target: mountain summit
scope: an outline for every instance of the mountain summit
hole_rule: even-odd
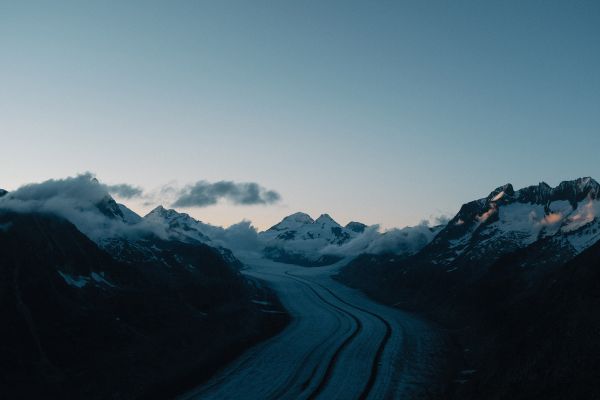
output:
[[[515,191],[510,184],[499,187],[490,193],[487,197],[464,204],[456,215],[428,246],[433,262],[449,264],[461,258],[486,263],[494,259],[497,255],[525,247],[543,238],[551,239],[555,245],[573,254],[577,254],[600,238],[600,225],[597,217],[600,213],[600,185],[592,178],[582,178],[571,181],[564,181],[554,188],[542,183]]]
[[[336,261],[340,257],[329,257],[321,252],[328,246],[333,245],[339,246],[346,243],[363,232],[366,225],[354,222],[350,227],[343,227],[328,214],[321,214],[315,221],[306,213],[298,212],[284,218],[281,222],[258,235],[265,246],[264,254],[269,258],[283,262],[298,263],[302,265],[325,265]]]
[[[270,228],[268,231],[282,231],[299,228],[304,225],[312,224],[315,222],[308,214],[301,212],[297,212],[286,217],[282,219],[282,221]]]
[[[166,225],[167,231],[170,235],[176,237],[180,240],[185,241],[196,241],[204,243],[210,242],[211,239],[206,235],[205,228],[205,224],[196,220],[186,213],[180,213],[172,209],[166,209],[161,204],[148,213],[143,220],[153,223]]]

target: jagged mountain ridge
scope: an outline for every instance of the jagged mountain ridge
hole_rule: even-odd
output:
[[[242,263],[237,259],[231,250],[217,243],[208,236],[217,231],[222,231],[223,228],[213,226],[197,220],[185,213],[180,213],[172,209],[167,209],[162,206],[157,206],[139,221],[153,225],[157,224],[165,229],[165,232],[168,236],[166,241],[155,238],[151,243],[141,243],[141,250],[151,257],[155,257],[154,251],[162,247],[169,242],[173,241],[191,244],[201,244],[209,246],[217,251],[229,265],[238,269],[243,267]],[[118,246],[129,246],[128,250],[131,250],[131,243],[122,243],[117,243]]]
[[[492,260],[501,254],[527,246],[545,237],[552,237],[556,246],[564,249],[574,255],[588,247],[600,238],[600,226],[596,216],[600,214],[600,185],[592,178],[581,178],[576,180],[562,182],[555,189],[544,183],[515,191],[510,183],[497,188],[484,198],[464,204],[456,215],[422,252],[432,263],[449,265],[459,260]]]
[[[295,213],[285,218],[279,223],[258,235],[265,246],[263,253],[266,257],[277,261],[308,266],[321,266],[333,263],[342,259],[354,257],[362,253],[396,255],[403,257],[414,254],[430,242],[444,225],[431,226],[427,223],[396,229],[392,229],[382,232],[378,225],[368,226],[360,222],[352,221],[343,227],[327,214],[323,214],[315,220],[305,213]]]
[[[348,241],[354,237],[361,231],[361,226],[363,231],[366,225],[356,222],[351,222],[344,228],[338,223],[328,214],[322,214],[315,221],[307,214],[299,212],[286,217],[279,223],[261,233],[261,237],[268,242],[273,239],[285,241],[296,240],[317,240],[321,239],[325,241],[329,244],[342,244]]]
[[[278,261],[310,266],[326,265],[339,260],[341,256],[333,256],[321,252],[328,246],[340,246],[354,239],[365,231],[366,225],[356,222],[351,222],[344,227],[339,224],[328,214],[322,214],[315,221],[306,213],[298,212],[284,218],[281,222],[258,234],[265,247],[264,255],[268,258]]]
[[[488,267],[505,254],[528,248],[535,249],[538,264],[544,264],[546,258],[565,262],[600,240],[600,184],[591,178],[581,178],[562,182],[554,188],[542,183],[515,191],[510,183],[495,189],[486,197],[464,204],[453,218],[437,232],[434,238],[417,253],[409,256],[407,260],[399,260],[397,256],[392,263],[387,256],[362,257],[348,268],[361,275],[365,274],[369,264],[377,265],[383,268],[393,268],[394,262],[402,264],[402,268],[418,271],[422,269],[438,270],[450,274],[464,268],[476,275],[484,273]]]
[[[158,206],[151,211],[142,219],[148,221],[166,224],[169,232],[183,241],[197,241],[205,243],[212,241],[203,231],[204,229],[204,224],[185,213],[180,213],[172,209],[166,209],[162,206]]]

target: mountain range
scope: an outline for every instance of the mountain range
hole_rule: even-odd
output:
[[[234,253],[253,252],[278,262],[307,266],[324,266],[362,253],[411,255],[430,242],[442,226],[430,227],[424,224],[417,226],[380,232],[378,226],[368,226],[359,222],[351,222],[344,226],[340,225],[329,214],[323,214],[315,220],[305,213],[298,212],[283,218],[281,222],[262,232],[258,232],[249,225],[243,223],[227,228],[218,227],[198,221],[187,214],[159,206],[139,220],[144,223],[162,227],[167,234],[179,240],[205,243],[217,249],[235,265],[235,256],[227,249],[232,249]]]
[[[452,219],[434,226],[425,224],[382,232],[379,228],[352,221],[343,227],[326,213],[315,219],[304,213],[294,213],[261,233],[245,222],[223,229],[197,220],[187,214],[159,206],[143,217],[113,199],[101,183],[86,175],[25,186],[12,192],[0,191],[0,308],[6,328],[1,332],[0,392],[11,397],[38,397],[103,398],[117,394],[120,398],[165,397],[206,376],[252,344],[281,330],[289,319],[270,289],[240,273],[244,266],[237,256],[250,253],[281,262],[316,268],[344,260],[338,280],[392,306],[419,313],[445,328],[455,340],[456,348],[449,352],[457,365],[450,396],[466,399],[591,398],[599,396],[600,302],[598,297],[600,262],[600,184],[590,177],[562,182],[554,188],[544,183],[515,190],[511,184],[500,185],[486,196],[463,204]]]
[[[177,229],[157,224],[153,214],[143,219],[110,197],[101,184],[86,177],[78,177],[66,182],[53,181],[4,194],[0,199],[0,314],[4,328],[0,334],[0,392],[4,398],[166,398],[196,384],[252,344],[275,333],[287,323],[287,316],[270,290],[239,274],[241,265],[229,250],[210,246],[193,236],[182,235]]]
[[[562,182],[555,189],[544,183],[515,191],[510,183],[497,188],[486,197],[465,204],[430,243],[414,254],[405,257],[365,254],[356,258],[343,269],[337,279],[362,290],[380,301],[422,314],[451,330],[458,344],[458,358],[464,372],[455,377],[457,398],[501,398],[524,399],[594,398],[591,393],[599,394],[597,351],[600,341],[597,335],[600,318],[598,298],[592,288],[597,288],[600,240],[600,185],[590,177]]]
[[[377,254],[400,255],[404,256],[413,254],[429,243],[442,228],[442,225],[430,226],[426,222],[416,226],[389,230],[381,232],[378,225],[368,226],[362,223],[353,221],[343,227],[327,214],[323,214],[315,220],[305,213],[295,213],[285,218],[279,223],[267,230],[258,234],[262,248],[262,253],[265,257],[279,262],[309,266],[322,266],[331,264],[344,259],[349,259],[363,253]]]
[[[358,222],[351,222],[343,227],[334,220],[327,214],[322,214],[315,221],[307,214],[299,212],[286,217],[282,221],[265,231],[260,233],[259,237],[264,244],[264,253],[266,257],[276,261],[309,266],[317,266],[331,264],[343,257],[322,253],[324,249],[330,246],[341,246],[365,232],[366,225]]]

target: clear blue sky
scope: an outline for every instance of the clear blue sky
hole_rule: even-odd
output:
[[[93,171],[106,183],[132,183],[151,190],[173,180],[182,185],[200,180],[252,181],[282,194],[282,203],[270,206],[235,206],[226,204],[187,211],[208,222],[228,224],[246,217],[265,228],[291,212],[303,210],[313,214],[328,212],[342,223],[354,219],[389,227],[413,224],[433,214],[454,213],[462,203],[485,195],[495,187],[511,181],[517,188],[544,180],[551,184],[581,176],[600,176],[600,1],[212,1],[67,2],[58,1],[0,1],[0,187],[13,189],[24,183]]]

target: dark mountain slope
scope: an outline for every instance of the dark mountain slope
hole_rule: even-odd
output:
[[[65,220],[49,215],[4,213],[0,214],[0,313],[3,325],[0,335],[0,389],[3,398],[137,398],[141,396],[163,398],[200,381],[248,345],[281,327],[285,320],[275,314],[262,312],[252,299],[268,299],[275,304],[269,293],[243,279],[239,272],[229,267],[216,250],[204,245],[163,242],[159,253],[162,260],[173,260],[167,265],[155,262],[117,261]]]
[[[600,397],[600,311],[600,241],[566,263],[552,248],[552,240],[545,240],[501,257],[483,274],[474,274],[467,269],[447,273],[434,266],[414,267],[410,258],[394,263],[394,269],[389,268],[390,262],[383,257],[361,256],[337,278],[364,291],[378,300],[420,313],[448,328],[464,351],[464,374],[457,370],[455,393],[457,398],[470,399],[595,399]],[[369,262],[370,277],[355,273],[363,268]]]
[[[488,298],[484,300],[480,307],[485,307],[489,314],[482,331],[489,342],[483,344],[474,358],[475,366],[480,372],[475,375],[473,385],[467,388],[472,397],[499,399],[505,398],[520,399],[540,398],[549,399],[596,399],[600,398],[600,286],[600,241],[564,265],[547,265],[534,268],[521,266],[531,255],[524,252],[510,256],[495,265],[495,273],[501,276],[500,285],[493,278],[487,281]],[[508,268],[510,273],[499,272]]]

